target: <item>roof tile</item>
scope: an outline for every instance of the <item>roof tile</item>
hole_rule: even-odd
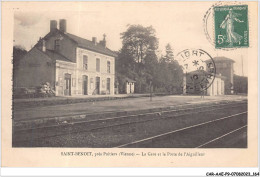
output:
[[[60,54],[55,52],[56,51],[50,50],[45,50],[47,51],[43,53],[47,54],[51,59],[55,60],[59,60],[69,62],[74,62],[70,60],[64,56]]]
[[[65,35],[66,35],[77,43],[79,47],[91,50],[92,51],[93,51],[107,55],[111,56],[116,57],[116,53],[109,49],[98,43],[96,45],[91,41],[77,36],[69,33],[65,33]]]

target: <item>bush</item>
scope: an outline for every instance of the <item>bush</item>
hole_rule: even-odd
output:
[[[13,91],[13,97],[16,98],[31,98],[35,97],[36,92],[35,88],[30,88],[21,87],[17,88],[14,88]]]
[[[53,90],[48,82],[44,83],[40,86],[29,88],[24,87],[14,88],[13,91],[13,97],[16,98],[27,98],[44,97],[51,97],[55,96],[55,91]]]

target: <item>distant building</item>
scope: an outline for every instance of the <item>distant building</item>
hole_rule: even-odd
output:
[[[195,71],[194,71],[187,73],[186,78],[186,93],[191,94],[199,95],[200,94],[203,92],[206,95],[213,96],[220,95],[224,95],[225,79],[226,78],[220,75],[215,75],[215,76],[214,80],[213,80],[209,78],[208,77],[206,82],[205,76],[209,75],[207,74],[209,73],[203,70],[197,70]]]
[[[226,78],[222,76],[221,77],[221,73],[220,75],[215,75],[214,81],[211,84],[207,89],[207,95],[211,96],[224,95],[225,93],[225,80]]]
[[[50,31],[46,36],[39,40],[35,46],[24,56],[17,70],[17,74],[16,83],[17,87],[33,87],[38,86],[45,82],[49,82],[54,89],[57,96],[70,95],[85,95],[114,94],[115,66],[115,59],[116,55],[114,52],[107,48],[105,35],[102,41],[98,42],[96,37],[92,37],[92,41],[67,33],[66,28],[66,20],[63,19],[59,21],[59,29],[57,29],[57,20],[50,20]]]
[[[127,78],[125,80],[125,88],[126,94],[130,94],[134,93],[135,89],[134,91],[135,86],[135,82],[137,82],[131,79]]]
[[[224,94],[233,94],[234,84],[234,70],[233,68],[234,60],[224,57],[214,57],[213,60],[215,64],[216,72],[217,75],[220,75],[225,77],[225,87],[224,85],[225,90]]]
[[[116,87],[115,85],[116,90],[116,94],[120,93],[121,94],[131,94],[135,93],[135,82],[137,82],[125,76],[120,74],[121,73],[116,73]]]

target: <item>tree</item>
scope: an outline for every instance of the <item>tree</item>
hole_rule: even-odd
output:
[[[168,43],[165,48],[166,54],[164,58],[164,61],[168,63],[172,62],[174,60],[174,56],[172,48],[170,44]]]
[[[180,93],[182,92],[182,88],[181,90],[183,83],[183,73],[182,68],[177,61],[174,60],[172,61],[168,64],[168,68],[170,75],[171,76],[169,80],[170,82],[169,84],[170,92],[175,93]]]
[[[136,81],[136,91],[140,93],[146,92],[149,88],[149,82],[153,79],[158,61],[156,54],[156,50],[158,49],[158,40],[156,36],[155,31],[152,26],[148,27],[144,27],[140,25],[130,25],[125,32],[121,33],[121,37],[123,46],[119,53],[118,58],[116,65],[117,72]]]
[[[152,26],[146,27],[144,27],[140,25],[130,25],[127,30],[126,32],[121,33],[121,39],[123,39],[122,44],[123,42],[123,48],[125,47],[132,55],[134,59],[137,63],[142,63],[147,54],[148,51],[155,51],[158,47],[158,39],[157,39],[155,34],[155,30]]]
[[[181,66],[179,65],[177,61],[174,60],[174,56],[173,51],[170,45],[171,44],[167,44],[165,48],[166,53],[165,55],[161,57],[159,66],[158,75],[157,79],[158,89],[159,87],[161,91],[162,89],[160,88],[164,88],[164,91],[172,94],[181,93],[182,88],[183,74]]]
[[[15,46],[13,46],[13,66],[14,70],[18,68],[19,66],[20,61],[21,59],[27,52],[23,46],[17,45]]]
[[[16,72],[20,65],[20,62],[23,57],[27,52],[24,47],[20,46],[16,45],[18,46],[13,46],[13,62],[12,60],[13,66],[13,81],[17,80],[15,79],[17,74],[16,73]],[[14,87],[16,86],[16,82],[13,83]]]
[[[149,51],[151,52],[147,52],[147,54],[145,58],[144,59],[144,66],[145,72],[151,75],[151,79],[150,77],[149,80],[153,80],[152,76],[156,75],[156,74],[158,67],[158,60],[157,56],[154,51]]]
[[[248,92],[248,78],[243,76],[235,75],[234,73],[234,85],[233,83],[234,87],[234,90],[236,94],[239,93],[243,93],[247,94]]]
[[[156,36],[155,29],[152,27],[144,27],[140,25],[130,25],[125,32],[121,33],[123,46],[118,55],[118,59],[116,61],[116,70],[118,73],[118,75],[125,76],[136,81],[135,86],[135,90],[139,93],[145,93],[149,92],[150,88],[150,83],[151,81],[155,92],[166,92],[171,94],[182,93],[182,70],[178,62],[174,60],[173,50],[170,44],[167,44],[165,49],[166,55],[162,56],[159,61],[157,55],[158,44],[158,40]],[[118,78],[119,82],[124,80],[122,78]]]

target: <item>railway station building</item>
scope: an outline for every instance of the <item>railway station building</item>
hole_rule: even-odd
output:
[[[220,95],[224,95],[225,80],[226,78],[220,74],[216,74],[214,78],[207,78],[207,82],[204,81],[206,81],[205,76],[208,74],[207,71],[201,70],[197,70],[195,71],[194,71],[187,73],[186,80],[186,93],[191,94],[199,95],[203,91],[205,95],[214,96]],[[198,80],[194,79],[194,76],[197,76]],[[201,89],[201,85],[203,85],[203,90]]]
[[[213,60],[215,64],[216,71],[216,75],[220,75],[225,77],[224,84],[224,94],[233,94],[234,86],[234,70],[233,66],[235,62],[235,61],[229,58],[225,57],[214,57]]]
[[[234,60],[224,57],[214,57],[213,60],[215,64],[215,75],[214,80],[209,80],[209,82],[206,91],[206,95],[214,96],[219,95],[224,95],[233,94],[234,89],[234,71],[233,67],[234,63]],[[186,92],[190,94],[200,94],[199,84],[202,84],[200,83],[194,83],[194,81],[191,76],[197,75],[198,76],[207,74],[208,71],[195,71],[188,73],[188,74],[184,80],[185,83],[186,81]],[[211,62],[213,61],[211,60],[207,60],[206,63]],[[198,78],[202,78],[204,77],[200,77]]]
[[[50,29],[49,33],[38,41],[35,45],[22,59],[20,63],[20,66],[17,71],[16,83],[17,87],[36,87],[47,81],[55,91],[56,96],[87,95],[114,95],[115,67],[115,61],[116,53],[109,49],[107,46],[106,35],[99,43],[96,37],[93,37],[91,41],[72,34],[68,33],[66,29],[66,20],[62,18],[59,22],[59,30],[57,26],[58,24],[56,20],[50,20]]]

